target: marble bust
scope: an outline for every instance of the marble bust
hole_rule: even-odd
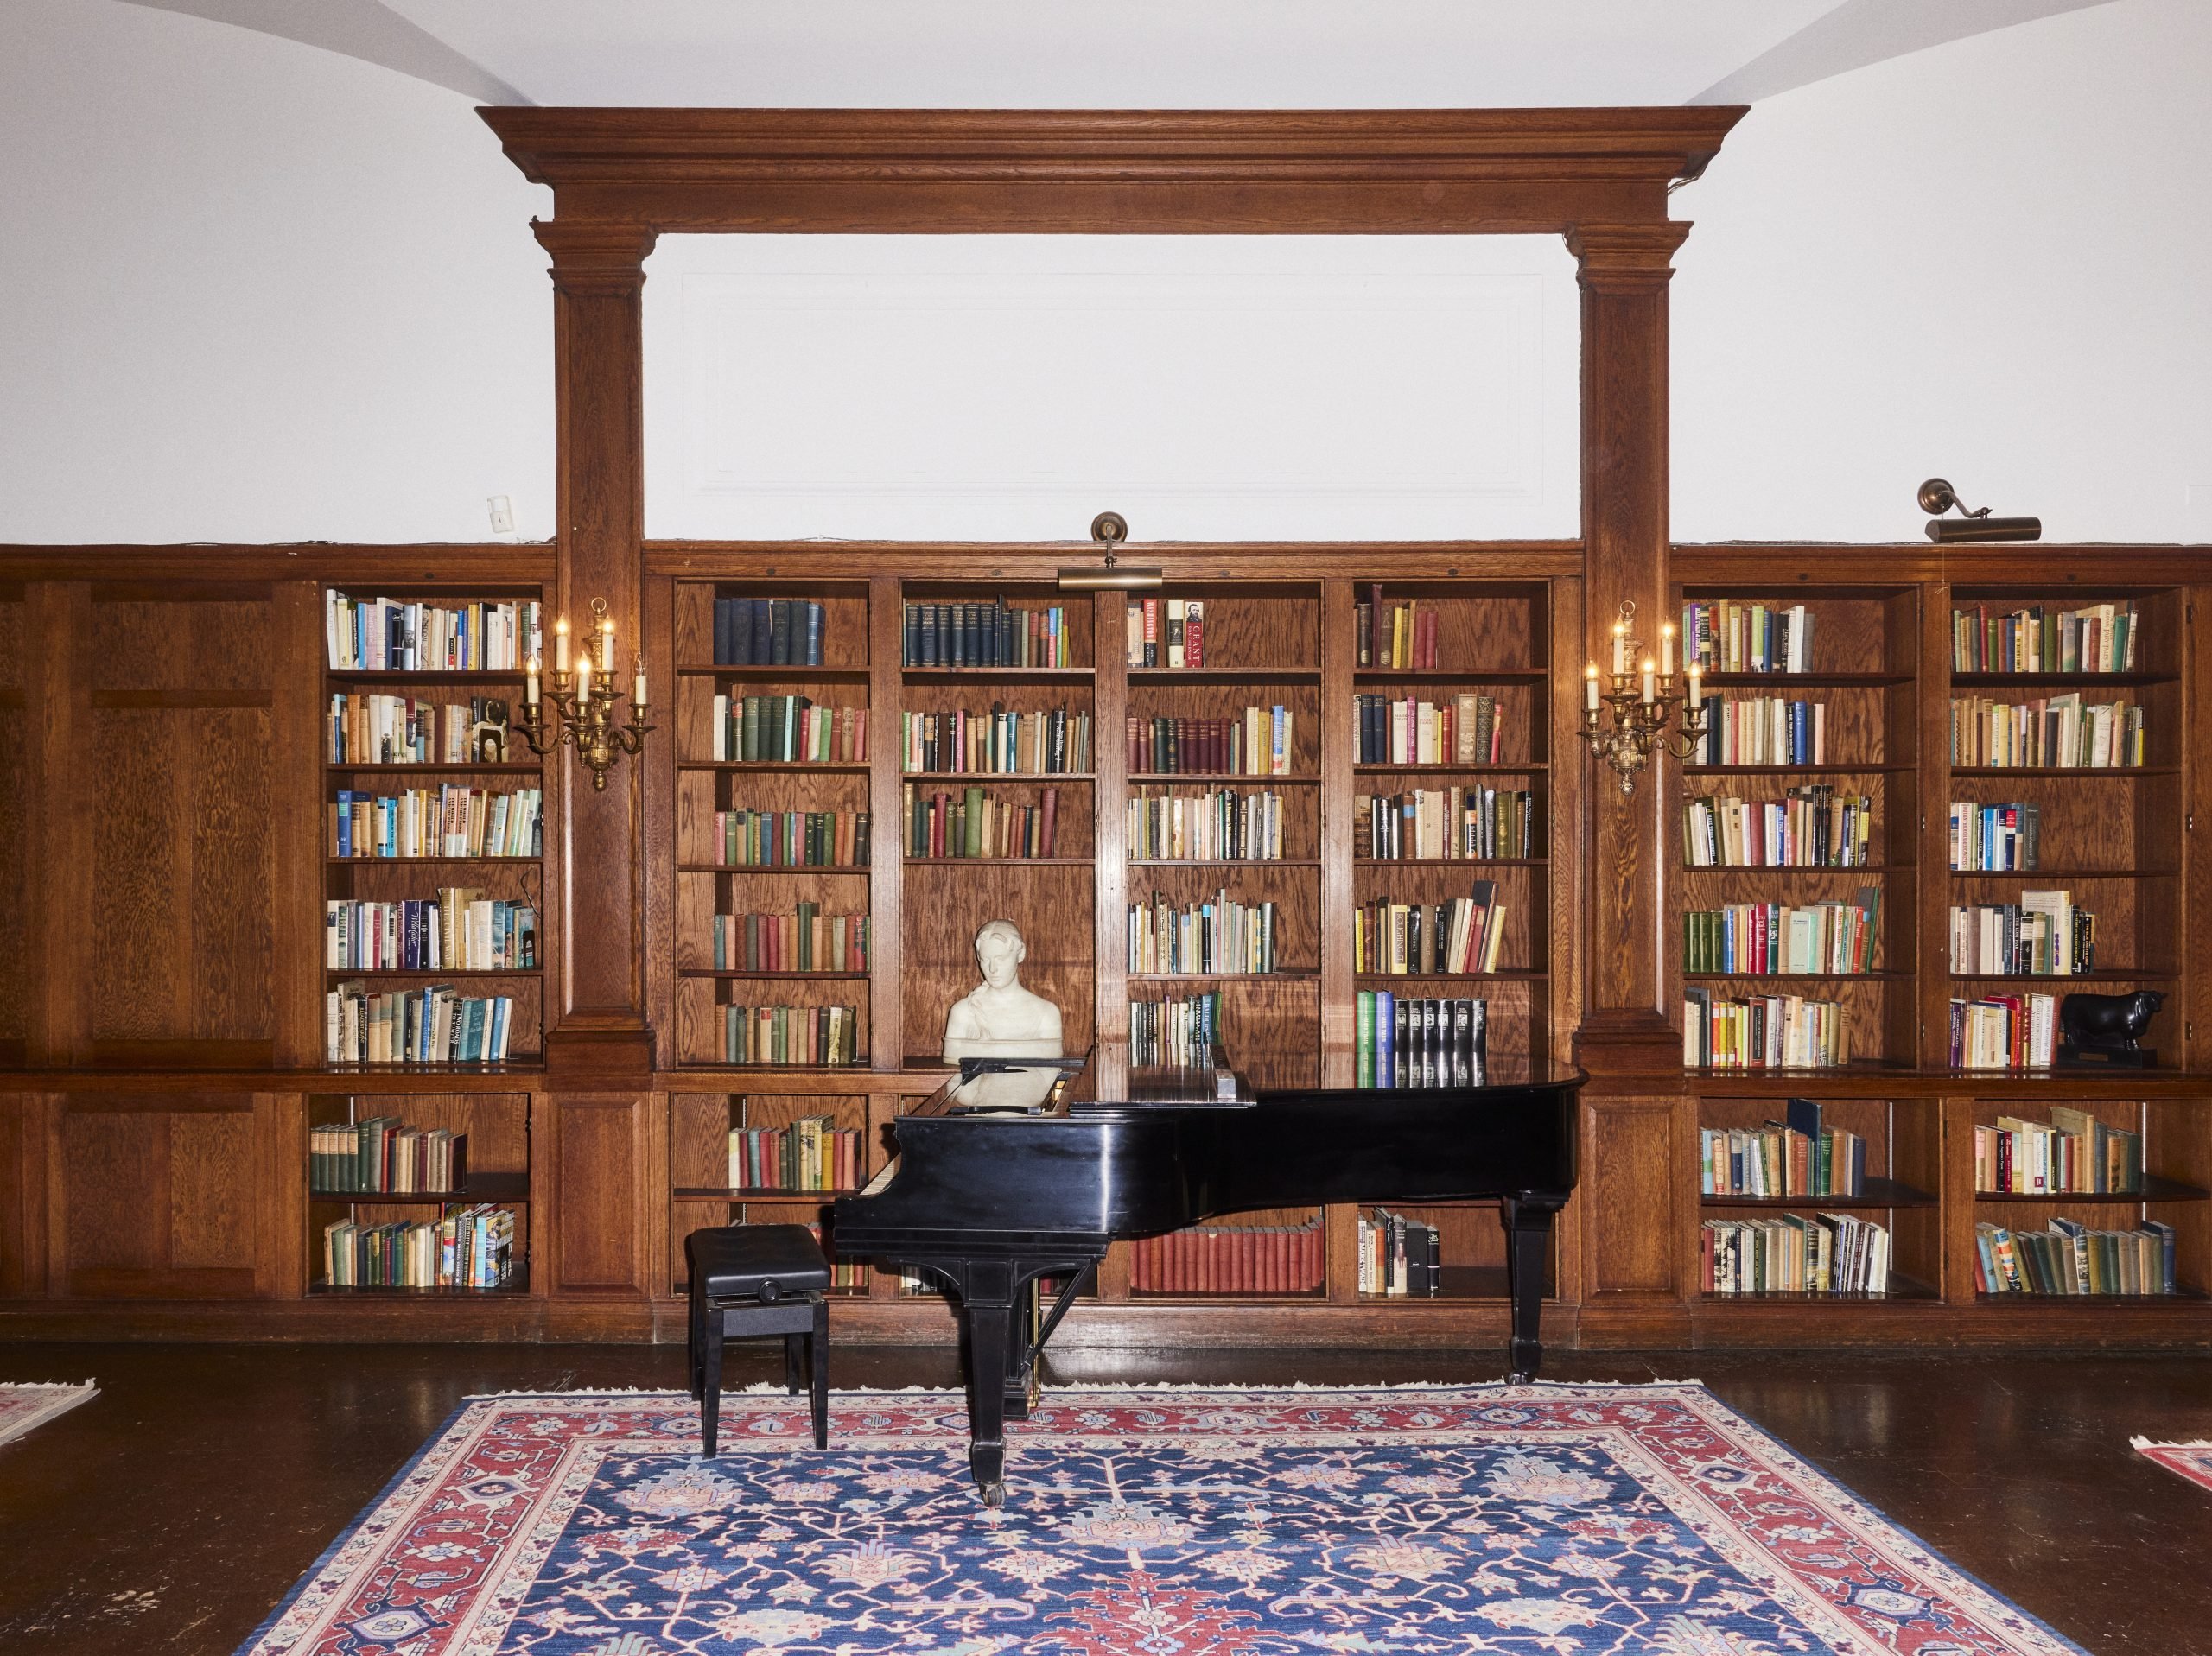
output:
[[[1017,926],[1002,917],[986,923],[976,936],[976,954],[984,982],[953,1005],[946,1021],[942,1056],[950,1063],[972,1057],[1056,1058],[1063,1055],[1063,1024],[1059,1008],[1020,985],[1018,971],[1026,956],[1026,944]],[[1058,1076],[1058,1070],[1040,1069],[976,1076],[956,1094],[962,1103],[1025,1108],[1041,1101]]]

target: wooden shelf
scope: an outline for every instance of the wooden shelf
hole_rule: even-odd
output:
[[[1150,772],[1131,771],[1125,779],[1130,784],[1178,784],[1191,783],[1255,786],[1319,786],[1320,777],[1309,775],[1257,776],[1237,773],[1202,772]]]
[[[1868,763],[1824,763],[1821,764],[1682,765],[1684,780],[1709,776],[1844,776],[1910,774],[1917,767],[1903,765],[1872,762]]]
[[[870,670],[865,666],[721,665],[696,664],[677,667],[678,677],[758,682],[801,682],[865,684],[870,682]]]
[[[1053,784],[1072,782],[1090,783],[1096,780],[1096,772],[900,772],[902,782],[937,782],[963,786],[1000,784]]]
[[[1531,968],[1502,968],[1493,972],[1465,974],[1421,974],[1355,973],[1354,981],[1363,984],[1389,985],[1394,983],[1470,983],[1487,981],[1544,981],[1550,976],[1548,972]]]
[[[1354,868],[1387,870],[1414,867],[1442,867],[1475,872],[1485,868],[1548,866],[1549,860],[1544,857],[1516,858],[1375,858],[1360,855],[1353,858]]]
[[[870,872],[870,865],[734,865],[678,863],[676,871],[680,873],[766,875],[826,875],[866,878]]]
[[[2038,670],[2027,672],[1952,672],[1949,681],[1953,689],[1992,689],[2024,685],[2084,688],[2149,686],[2178,682],[2178,674],[2133,671],[2110,673],[2048,672]]]
[[[1804,982],[1888,982],[1913,980],[1915,974],[1909,972],[1885,970],[1841,974],[1803,974],[1782,972],[1683,973],[1682,979],[1688,982],[1726,982],[1744,980]]]
[[[1167,981],[1315,982],[1321,975],[1317,970],[1300,969],[1258,973],[1151,973],[1127,972],[1124,976],[1128,982]]]
[[[366,866],[385,867],[431,866],[486,866],[538,868],[542,864],[542,857],[531,856],[333,857],[325,857],[326,867],[348,869]]]
[[[2102,766],[2057,766],[2054,767],[1952,766],[1949,774],[1955,777],[1986,778],[2129,780],[2141,777],[2179,775],[2179,767],[2171,765]]]
[[[871,974],[866,971],[790,970],[778,971],[727,968],[678,968],[678,976],[689,979],[796,980],[867,980]]]
[[[1007,857],[925,857],[908,854],[903,860],[908,866],[948,867],[1001,867],[1096,866],[1096,857],[1011,858]]]
[[[977,682],[995,684],[1088,684],[1095,679],[1095,669],[1080,667],[923,667],[906,666],[899,669],[903,681],[915,684],[947,683]]]
[[[530,1202],[530,1184],[527,1174],[488,1172],[472,1175],[464,1189],[452,1191],[396,1193],[308,1189],[309,1202],[358,1205],[463,1205],[483,1203],[520,1206]]]
[[[1948,974],[1948,981],[1961,984],[1996,984],[2029,986],[2046,986],[2174,981],[2179,978],[2178,972],[2113,968],[2072,974]]]
[[[523,668],[496,671],[451,671],[431,669],[346,669],[326,667],[323,670],[326,680],[346,685],[433,684],[459,688],[512,686],[519,691],[525,685],[526,673]]]
[[[506,968],[380,968],[325,967],[325,976],[333,979],[373,978],[404,978],[485,980],[537,977],[543,975],[543,967]]]
[[[1551,767],[1544,763],[1494,764],[1445,764],[1431,765],[1357,762],[1352,766],[1355,775],[1410,775],[1430,776],[1471,775],[1549,775]]]
[[[1767,688],[1777,686],[1818,688],[1882,688],[1916,684],[1916,676],[1908,673],[1778,673],[1730,672],[1705,674],[1702,680],[1707,691],[1747,688]]]
[[[2212,1190],[2153,1175],[2145,1175],[2143,1190],[2133,1193],[2102,1193],[2063,1192],[2044,1193],[2003,1193],[1976,1190],[1972,1197],[1975,1202],[2044,1205],[2094,1204],[2135,1206],[2148,1202],[2212,1200]]]
[[[352,776],[382,775],[409,777],[487,775],[543,775],[543,762],[534,758],[527,760],[494,763],[386,763],[325,760],[325,768],[330,774]]]
[[[1770,1291],[1750,1293],[1717,1293],[1700,1295],[1700,1301],[1707,1305],[1735,1304],[1918,1304],[1936,1307],[1941,1300],[1934,1286],[1892,1271],[1890,1276],[1891,1288],[1885,1292],[1818,1292]]]
[[[678,760],[677,767],[679,771],[728,771],[767,773],[870,774],[871,765],[867,762],[736,761],[715,761]]]
[[[1224,859],[1127,858],[1126,866],[1131,867],[1211,867],[1232,869],[1313,868],[1324,866],[1319,859],[1266,858]],[[1082,860],[1088,866],[1094,860]]]
[[[1551,677],[1550,669],[1540,668],[1404,669],[1373,666],[1355,668],[1353,676],[1356,685],[1400,683],[1431,685],[1500,683],[1504,684],[1542,684]]]
[[[699,1200],[772,1205],[820,1206],[840,1196],[856,1194],[860,1187],[855,1186],[818,1190],[794,1190],[779,1187],[735,1188],[677,1186],[671,1193],[678,1200]]]
[[[1956,879],[2018,879],[2036,881],[2056,879],[2129,880],[2177,878],[2179,871],[2169,868],[2122,869],[2077,867],[2056,867],[2019,870],[1970,870],[1953,868],[1948,872]]]
[[[530,1293],[528,1268],[517,1265],[501,1286],[485,1288],[451,1287],[337,1286],[321,1280],[311,1284],[307,1290],[309,1296],[352,1298],[406,1298],[427,1300],[458,1300],[526,1298]]]
[[[1168,684],[1230,685],[1251,684],[1258,685],[1274,684],[1319,685],[1322,676],[1319,669],[1306,668],[1258,667],[1250,669],[1184,669],[1129,667],[1127,676],[1132,689]]]
[[[1774,875],[1815,875],[1900,874],[1917,872],[1914,865],[1890,863],[1876,865],[1701,865],[1681,864],[1681,872],[1688,875],[1740,874]]]
[[[1700,1207],[1709,1209],[1794,1209],[1809,1208],[1832,1209],[1836,1210],[1932,1208],[1940,1204],[1937,1196],[1895,1180],[1870,1177],[1865,1179],[1863,1194],[1856,1196],[1760,1197],[1700,1194]]]

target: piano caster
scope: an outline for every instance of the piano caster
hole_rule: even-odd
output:
[[[995,1509],[1004,1507],[1006,1497],[1006,1487],[1003,1481],[994,1481],[979,1485],[979,1494],[985,1507]]]

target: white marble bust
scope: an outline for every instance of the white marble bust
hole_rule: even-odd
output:
[[[1055,1005],[1020,986],[1018,971],[1026,956],[1026,942],[1012,921],[996,918],[976,933],[976,953],[984,981],[950,1008],[945,1027],[942,1056],[951,1063],[969,1057],[1056,1058],[1063,1055],[1063,1018]],[[1056,1069],[1040,1069],[977,1076],[956,1094],[963,1103],[1024,1108],[1041,1101],[1058,1076]]]

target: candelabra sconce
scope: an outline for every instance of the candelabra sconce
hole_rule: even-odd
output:
[[[641,654],[634,657],[632,705],[627,722],[617,724],[617,706],[624,697],[614,687],[614,629],[603,598],[591,600],[593,637],[583,642],[576,670],[569,671],[569,627],[564,615],[555,628],[556,663],[550,682],[541,685],[542,663],[536,656],[528,662],[525,701],[517,729],[533,753],[544,758],[565,743],[574,747],[579,758],[592,770],[594,790],[605,790],[607,772],[623,755],[637,756],[653,726],[645,722],[649,691]]]
[[[1700,664],[1688,661],[1685,683],[1677,685],[1674,660],[1675,630],[1671,624],[1662,626],[1659,662],[1643,655],[1644,642],[1632,635],[1636,606],[1624,600],[1612,628],[1612,660],[1610,690],[1601,691],[1599,668],[1594,661],[1586,666],[1584,714],[1580,732],[1595,756],[1616,771],[1622,796],[1633,795],[1636,774],[1661,747],[1681,759],[1690,757],[1704,737],[1706,715]],[[1669,732],[1678,705],[1681,707],[1679,732]]]

